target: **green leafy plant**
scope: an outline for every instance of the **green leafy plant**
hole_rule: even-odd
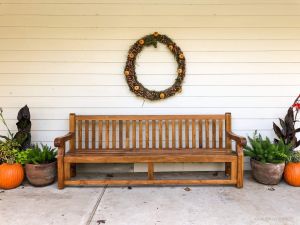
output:
[[[245,155],[263,163],[281,163],[286,161],[289,159],[291,152],[291,144],[285,144],[283,140],[279,140],[278,143],[272,143],[268,137],[267,136],[264,140],[261,135],[257,135],[257,132],[255,132],[252,138],[248,137],[250,143],[251,144],[246,146],[244,151]]]
[[[0,163],[7,163],[12,164],[16,162],[16,156],[19,151],[20,147],[21,147],[19,143],[15,140],[11,139],[8,139],[4,141],[0,141]]]
[[[24,165],[27,163],[28,159],[28,152],[30,151],[26,150],[24,151],[14,150],[13,152],[15,155],[15,162]]]
[[[55,161],[56,161],[57,152],[55,148],[52,148],[49,146],[41,144],[41,147],[38,146],[38,144],[36,144],[29,148],[25,151],[24,158],[25,163],[30,164],[44,164],[51,163]]]

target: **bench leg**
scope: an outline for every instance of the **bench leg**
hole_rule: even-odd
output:
[[[242,156],[238,156],[237,169],[237,185],[235,185],[239,188],[242,188],[243,187],[244,167],[244,157]]]
[[[149,180],[153,180],[154,178],[154,164],[152,163],[148,163],[148,178]]]
[[[237,181],[237,160],[235,160],[230,163],[231,164],[230,173],[230,179],[233,180]]]
[[[64,180],[69,180],[71,176],[71,167],[70,163],[64,163]]]
[[[231,163],[229,162],[225,162],[225,174],[226,176],[230,176],[231,174]]]
[[[64,187],[64,164],[63,162],[64,160],[62,156],[58,156],[57,161],[57,165],[58,181],[58,189],[63,189]]]

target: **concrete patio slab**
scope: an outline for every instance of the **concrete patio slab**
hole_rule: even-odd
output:
[[[94,216],[91,224],[96,225],[102,224],[109,225],[189,225],[256,225],[296,225],[300,224],[300,189],[289,186],[282,182],[277,186],[273,187],[259,184],[253,181],[248,174],[245,179],[245,186],[242,190],[231,186],[219,186],[175,187],[146,187],[118,188],[110,187],[106,189],[100,204]]]
[[[91,214],[99,196],[100,196],[103,190],[103,187],[93,188],[89,187],[81,188],[67,188],[63,190],[58,190],[56,184],[46,187],[38,187],[40,188],[33,187],[26,183],[25,186],[20,186],[19,188],[11,190],[0,190],[0,225],[71,225],[86,224]]]
[[[289,186],[282,182],[277,186],[269,186],[258,184],[247,174],[245,178],[245,185],[243,189],[238,189],[232,186],[214,186],[140,187],[68,187],[63,190],[57,190],[56,185],[40,188],[36,188],[27,184],[16,189],[7,191],[0,190],[0,225],[70,225],[167,225],[236,225],[300,225],[300,189]],[[223,174],[207,173],[207,177],[219,177]],[[117,174],[112,179],[120,179]],[[88,178],[95,177],[91,174]],[[169,176],[165,174],[160,177]]]

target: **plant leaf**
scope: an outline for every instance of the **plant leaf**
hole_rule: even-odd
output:
[[[299,146],[300,146],[300,140],[296,143],[295,148]]]
[[[273,122],[273,129],[275,133],[278,137],[278,138],[282,139],[280,138],[284,138],[284,135],[282,133],[280,128]]]
[[[289,131],[294,131],[294,114],[293,109],[291,106],[288,110],[288,111],[285,117],[285,121],[287,133],[289,133]]]
[[[285,137],[286,133],[286,126],[285,122],[281,119],[279,119],[281,127],[282,127],[282,133]]]
[[[2,138],[6,140],[8,140],[10,139],[6,136],[0,135],[0,138]]]

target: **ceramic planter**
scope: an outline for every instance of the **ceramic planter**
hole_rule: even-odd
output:
[[[272,163],[264,163],[251,159],[251,163],[252,173],[253,178],[260,183],[268,185],[275,185],[279,183],[282,178],[283,173],[284,171],[285,163],[274,164]]]
[[[300,187],[300,162],[294,163],[292,162],[290,162],[286,164],[284,172],[284,180],[290,185]]]
[[[53,163],[45,164],[27,164],[25,165],[26,175],[27,178],[30,183],[35,186],[45,186],[50,184],[54,182],[55,181],[56,171],[56,162],[51,162]]]

